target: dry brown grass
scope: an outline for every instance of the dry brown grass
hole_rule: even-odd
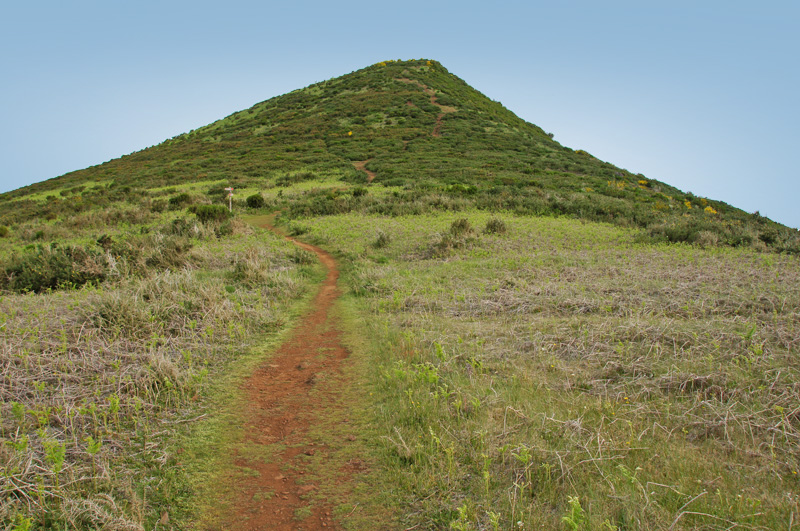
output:
[[[23,527],[28,519],[39,528],[150,529],[183,488],[172,439],[184,424],[203,417],[201,396],[206,382],[240,352],[283,323],[288,305],[303,293],[307,281],[290,259],[290,246],[273,237],[253,234],[252,230],[240,226],[232,238],[217,239],[207,232],[192,240],[193,251],[177,253],[167,245],[173,237],[160,232],[148,236],[151,247],[138,266],[120,265],[145,274],[138,277],[125,276],[97,287],[40,294],[4,294],[0,300],[0,471],[0,522]],[[183,267],[173,268],[179,256],[184,260]]]
[[[404,524],[465,529],[503,528],[563,528],[570,517],[580,529],[788,529],[797,518],[800,463],[800,291],[800,268],[796,257],[737,250],[635,244],[632,232],[562,220],[502,217],[509,229],[508,235],[479,235],[471,244],[439,257],[423,252],[454,219],[444,215],[406,220],[350,217],[315,219],[311,235],[354,256],[353,283],[377,322],[371,331],[384,338],[377,350],[378,423],[384,429],[387,470],[410,506]],[[362,224],[391,236],[391,248],[378,251],[369,248],[369,232],[357,230]],[[468,221],[476,227],[486,222],[486,214],[471,214]],[[574,511],[577,502],[585,513],[585,521]]]

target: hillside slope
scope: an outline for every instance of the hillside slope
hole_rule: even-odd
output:
[[[389,206],[372,207],[385,213],[415,213],[432,208],[453,209],[468,204],[481,208],[537,215],[563,215],[648,229],[649,237],[659,240],[767,246],[780,250],[798,250],[797,232],[755,214],[751,215],[721,202],[693,196],[673,187],[600,161],[586,152],[561,146],[540,128],[521,119],[502,106],[473,89],[434,60],[384,62],[274,98],[153,147],[87,169],[0,195],[0,204],[16,200],[15,208],[2,208],[0,225],[41,217],[55,218],[121,201],[149,203],[169,194],[164,188],[206,182],[256,190],[277,184],[293,175],[341,179],[353,183],[364,182],[367,176],[353,165],[360,162],[375,174],[375,183],[402,188]],[[310,210],[318,214],[364,207],[363,205],[318,205]]]

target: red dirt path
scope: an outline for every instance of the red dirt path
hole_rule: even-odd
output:
[[[363,171],[367,174],[367,182],[371,182],[375,179],[376,175],[375,173],[371,171],[366,168],[366,164],[370,162],[370,159],[363,161],[354,161],[353,163],[354,167],[358,170]]]
[[[328,453],[328,449],[311,441],[309,429],[321,420],[326,408],[337,402],[337,395],[326,385],[317,385],[331,375],[339,373],[341,363],[349,354],[341,341],[341,331],[330,314],[331,307],[340,294],[337,284],[339,273],[334,258],[323,249],[286,237],[300,247],[316,254],[327,270],[327,275],[309,310],[285,342],[265,364],[258,368],[244,383],[249,410],[244,413],[248,445],[261,445],[274,452],[266,464],[263,459],[237,458],[235,463],[243,472],[237,482],[238,498],[232,502],[231,529],[252,530],[299,530],[338,529],[331,516],[332,507],[318,501],[313,503],[308,499],[322,486],[308,480],[314,472],[307,469],[308,456]],[[340,471],[340,477],[333,480],[336,485],[347,480],[346,471]],[[260,226],[276,230],[268,221]]]

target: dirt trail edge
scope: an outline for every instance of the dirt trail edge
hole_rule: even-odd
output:
[[[342,407],[337,385],[330,385],[340,374],[342,361],[350,354],[341,341],[341,328],[331,314],[332,305],[340,294],[337,284],[339,273],[336,262],[328,252],[280,233],[274,226],[271,217],[258,219],[257,225],[282,235],[299,247],[315,254],[327,270],[327,274],[310,308],[290,335],[269,360],[260,366],[244,383],[248,411],[242,413],[245,424],[246,455],[236,455],[235,463],[241,472],[236,487],[237,499],[232,502],[233,528],[251,530],[298,530],[337,529],[332,513],[334,509],[323,493],[347,481],[348,471],[344,469],[323,481],[315,472],[313,463],[327,458],[330,450],[324,440],[312,434],[313,429],[330,418],[331,408]]]
[[[354,161],[353,164],[356,169],[365,172],[367,175],[367,182],[370,183],[375,179],[376,175],[375,173],[367,169],[366,165],[372,160],[370,159],[363,161]]]

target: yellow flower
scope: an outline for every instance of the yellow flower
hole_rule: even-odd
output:
[[[692,208],[692,205],[690,201],[689,200],[685,200],[684,203],[688,210]]]
[[[350,130],[347,134],[348,136],[352,136],[353,134],[352,130],[351,132]]]
[[[715,214],[718,212],[714,209],[709,205],[710,206],[706,206],[704,210],[707,213],[711,214]]]

